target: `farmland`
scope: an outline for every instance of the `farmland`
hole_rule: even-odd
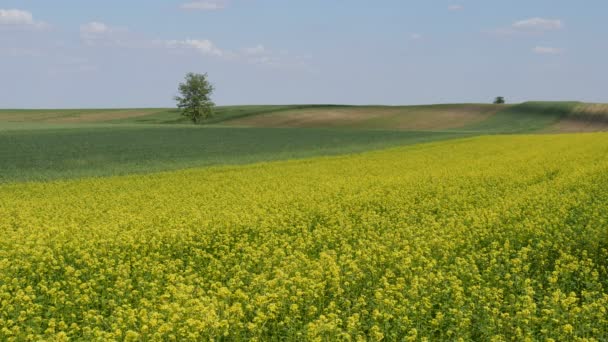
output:
[[[608,338],[608,268],[607,211],[608,205],[608,136],[604,133],[558,135],[495,135],[421,144],[359,154],[233,166],[221,166],[151,174],[33,183],[17,183],[0,185],[0,322],[2,339],[147,340],[424,340],[603,340]]]
[[[410,144],[491,134],[579,132],[608,130],[608,108],[604,105],[569,102],[533,102],[524,104],[501,106],[480,104],[413,106],[346,106],[334,105],[246,106],[219,107],[216,115],[201,126],[190,125],[177,111],[170,109],[0,110],[0,182],[33,181],[156,172],[215,165],[225,165],[354,153]]]
[[[453,104],[406,106],[360,106],[338,105],[273,105],[229,106],[217,107],[215,116],[204,121],[206,125],[213,125],[247,127],[334,128],[397,130],[467,130],[504,132],[519,132],[549,129],[559,133],[560,123],[571,122],[592,123],[588,128],[592,130],[606,130],[608,123],[608,105],[577,102],[527,102],[522,104],[508,105],[474,104]],[[109,124],[188,124],[187,118],[181,116],[177,110],[166,108],[148,108],[146,109],[100,109],[0,110],[0,131],[8,123],[15,123],[62,124]]]
[[[608,133],[551,134],[608,130],[608,109],[605,105],[574,102],[531,102],[515,105],[346,106],[336,105],[244,106],[219,107],[215,117],[193,126],[172,109],[0,110],[0,340],[289,340],[603,340],[608,338],[608,264],[607,216],[608,194]]]
[[[470,133],[444,132],[357,131],[338,129],[194,127],[179,125],[115,125],[61,126],[38,124],[34,127],[18,123],[18,129],[0,130],[0,182],[29,181],[145,173],[214,165],[239,164],[266,161],[361,152],[368,150],[424,142],[470,136]]]

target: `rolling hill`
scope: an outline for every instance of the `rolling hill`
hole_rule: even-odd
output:
[[[451,130],[470,131],[481,133],[563,132],[600,131],[608,130],[608,105],[576,102],[528,102],[514,105],[462,104],[425,105],[417,106],[357,106],[335,105],[284,105],[224,106],[216,108],[216,115],[205,122],[206,125],[216,125],[236,127],[325,128],[340,128],[374,130],[439,131]],[[176,109],[148,109],[18,110],[0,110],[0,127],[18,123],[27,124],[35,123],[60,125],[109,123],[114,124],[188,124],[187,120],[179,115]]]
[[[418,143],[493,134],[544,133],[608,131],[608,105],[573,102],[528,102],[516,105],[459,104],[419,106],[353,106],[331,105],[245,106],[218,107],[216,116],[208,120],[204,125],[194,126],[172,109],[0,110],[0,182],[31,181],[154,172],[215,165],[238,164],[354,153]]]

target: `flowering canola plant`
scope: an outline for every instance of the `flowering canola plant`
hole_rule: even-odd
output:
[[[11,341],[34,340],[86,340],[167,341],[176,340],[445,341],[504,341],[508,340],[595,341],[608,339],[608,134],[483,137],[419,145],[356,155],[230,167],[184,170],[178,172],[40,183],[7,184],[0,186],[0,339]]]

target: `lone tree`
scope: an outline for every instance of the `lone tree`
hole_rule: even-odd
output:
[[[505,104],[505,98],[501,96],[497,97],[496,97],[494,101],[494,104]]]
[[[202,120],[207,118],[213,115],[213,107],[216,105],[211,101],[210,97],[214,90],[213,86],[208,80],[207,74],[188,73],[185,77],[185,81],[179,84],[179,90],[180,96],[176,96],[177,106],[180,110],[182,115],[186,116],[192,120],[195,124]]]

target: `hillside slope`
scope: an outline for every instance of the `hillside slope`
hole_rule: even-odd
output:
[[[576,119],[572,114],[575,108],[582,104],[575,102],[527,102],[520,104],[506,107],[485,120],[466,127],[467,130],[480,131],[490,133],[521,133],[536,132],[548,129],[555,126],[562,120],[571,116],[573,120]]]
[[[527,102],[522,104],[512,105],[463,104],[430,105],[422,106],[355,106],[351,107],[288,109],[236,118],[215,119],[215,123],[231,126],[258,127],[335,127],[365,129],[408,130],[451,130],[466,131],[484,134],[491,133],[569,132],[608,131],[608,105],[576,102]]]
[[[406,106],[359,106],[345,107],[292,109],[273,112],[222,121],[223,125],[231,125],[253,127],[336,127],[368,129],[421,130],[443,130],[463,127],[486,120],[501,110],[502,106],[482,104],[447,104],[445,105]]]
[[[345,130],[341,129],[263,128],[247,128],[180,125],[75,125],[71,127],[48,124],[46,129],[38,125],[31,129],[26,125],[2,130],[0,124],[0,183],[120,175],[138,173],[146,173],[215,165],[242,164],[267,161],[356,153],[372,150],[432,141],[467,137],[473,134],[458,132]]]
[[[354,153],[396,146],[439,140],[469,137],[477,135],[498,134],[599,131],[608,130],[608,105],[567,102],[531,102],[504,106],[471,104],[396,107],[378,106],[293,105],[289,106],[241,106],[219,107],[216,116],[203,125],[193,126],[174,109],[39,110],[0,110],[0,183],[29,180],[44,180],[155,172],[202,166],[233,164]]]
[[[179,111],[174,108],[141,108],[121,109],[116,109],[0,109],[0,123],[30,123],[63,124],[110,123],[121,123],[168,124],[189,123],[188,119],[180,115]],[[249,105],[245,106],[220,106],[215,109],[215,116],[207,121],[208,124],[250,116],[271,113],[279,111],[315,108],[321,110],[331,108],[348,106],[322,105]]]
[[[576,103],[572,109],[556,123],[547,128],[547,132],[583,132],[604,131],[608,131],[608,104]]]
[[[358,106],[336,105],[266,105],[244,106],[221,106],[216,108],[215,116],[205,121],[205,125],[216,125],[237,127],[290,128],[345,128],[354,129],[424,131],[466,131],[485,134],[490,133],[567,132],[608,131],[608,104],[592,104],[577,102],[527,102],[513,105],[469,104],[452,104],[409,106]],[[188,120],[175,109],[107,109],[33,110],[0,110],[0,127],[9,125],[22,124],[86,125],[103,123],[108,124],[189,124]]]

